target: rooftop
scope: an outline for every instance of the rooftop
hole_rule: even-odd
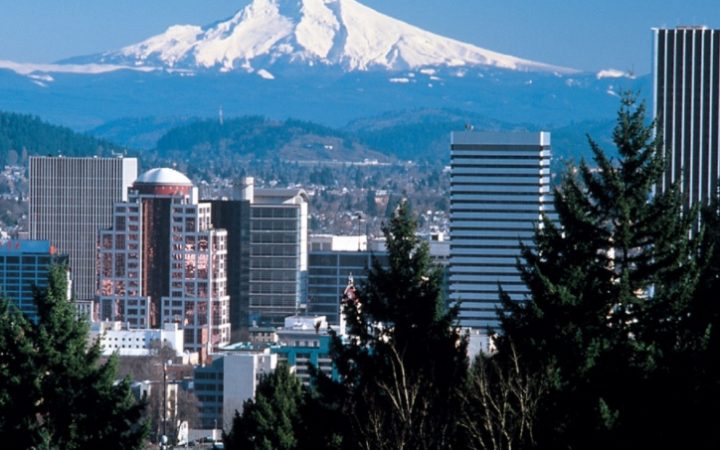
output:
[[[255,202],[260,203],[274,203],[278,202],[283,203],[300,197],[304,202],[308,202],[309,200],[308,196],[305,190],[300,188],[292,189],[269,188],[254,189]]]
[[[164,185],[169,185],[192,186],[191,180],[181,173],[171,168],[157,168],[146,171],[136,179],[134,183]]]

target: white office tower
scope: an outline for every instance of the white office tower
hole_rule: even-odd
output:
[[[687,209],[695,203],[707,204],[717,193],[720,174],[720,30],[694,26],[685,26],[672,29],[654,29],[654,82],[653,95],[654,117],[666,151],[667,166],[661,187],[664,191],[673,183],[678,182]]]
[[[137,177],[137,158],[55,157],[30,157],[29,184],[29,226],[30,238],[34,240],[47,240],[61,253],[68,254],[73,283],[74,299],[80,301],[91,301],[94,297],[97,285],[96,253],[98,230],[109,227],[112,219],[113,204],[127,199],[127,189]]]
[[[128,201],[115,204],[112,227],[101,232],[99,244],[99,278],[98,301],[101,320],[127,322],[131,328],[160,328],[166,323],[177,323],[184,331],[184,346],[187,351],[207,352],[229,343],[230,332],[229,311],[229,297],[226,292],[227,231],[223,229],[213,229],[211,223],[211,204],[198,202],[196,189],[188,178],[173,169],[161,168],[145,172],[132,184]]]
[[[539,222],[542,213],[552,211],[550,187],[550,132],[481,132],[468,131],[451,133],[451,178],[449,296],[451,302],[461,301],[460,320],[461,326],[482,329],[498,326],[497,310],[501,305],[499,299],[500,287],[514,300],[522,301],[528,292],[516,267],[517,259],[520,255],[520,241],[531,246],[534,230]]]
[[[249,303],[248,308],[251,324],[280,326],[286,317],[295,314],[307,297],[308,245],[308,197],[304,189],[254,189],[250,212],[249,285]]]

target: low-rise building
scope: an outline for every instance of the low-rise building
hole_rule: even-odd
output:
[[[272,372],[277,367],[278,357],[267,349],[259,351],[255,350],[245,350],[239,347],[234,349],[231,345],[221,353],[214,354],[212,363],[203,367],[197,367],[194,372],[193,390],[200,403],[200,419],[202,427],[206,429],[224,428],[229,430],[236,410],[241,413],[245,401],[254,397],[255,391],[262,375]]]
[[[253,326],[248,329],[248,333],[249,337],[251,343],[258,345],[269,344],[273,344],[277,343],[278,339],[277,334],[277,328],[269,326]]]
[[[278,362],[285,362],[294,370],[296,375],[303,384],[307,385],[310,381],[310,374],[309,365],[313,365],[328,376],[337,377],[337,373],[333,366],[330,351],[331,336],[328,332],[328,323],[325,316],[296,316],[285,317],[285,325],[277,330],[278,344],[272,347],[272,352],[278,355]],[[344,329],[338,326],[336,331],[340,334],[344,334]]]
[[[44,288],[48,286],[49,274],[50,269],[53,264],[62,264],[67,265],[68,259],[66,255],[59,255],[49,241],[43,240],[8,239],[0,241],[0,299],[7,299],[17,306],[26,317],[33,321],[37,321],[38,310],[34,300],[34,288]],[[69,281],[67,297],[70,301],[71,284]],[[68,271],[68,282],[70,275]]]
[[[174,349],[177,355],[182,355],[184,344],[184,333],[176,323],[165,323],[161,329],[145,329],[131,328],[127,323],[104,321],[92,323],[89,337],[92,342],[99,339],[103,355],[108,356],[115,353],[121,356],[145,356],[153,354],[160,348],[165,346]]]

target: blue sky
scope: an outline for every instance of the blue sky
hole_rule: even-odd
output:
[[[431,31],[496,51],[548,63],[588,70],[611,68],[634,71],[640,74],[649,72],[651,59],[651,27],[701,24],[716,28],[720,27],[720,5],[717,0],[360,0],[365,4],[382,12]],[[163,31],[170,25],[181,23],[204,25],[231,16],[250,0],[0,0],[0,58],[24,62],[50,62],[69,57],[114,49],[136,42]]]

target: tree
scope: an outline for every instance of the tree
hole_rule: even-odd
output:
[[[720,288],[720,196],[716,196],[712,201],[702,209],[703,232],[701,236],[698,260],[702,263],[700,279],[690,309],[690,324],[683,339],[685,352],[676,356],[674,367],[675,378],[688,388],[676,391],[676,395],[684,400],[683,410],[687,412],[678,417],[678,425],[687,430],[694,437],[690,444],[695,448],[720,448],[720,437],[710,431],[720,419],[720,412],[716,407],[720,398],[720,303],[717,299]]]
[[[152,442],[157,442],[163,434],[163,409],[162,405],[164,393],[163,380],[167,373],[165,364],[176,359],[176,350],[165,343],[158,340],[150,342],[151,355],[141,356],[117,356],[117,378],[128,377],[130,380],[152,382],[146,401],[147,404],[143,416],[148,425]],[[199,402],[195,394],[179,385],[177,380],[171,379],[168,375],[167,386],[168,406],[165,427],[165,431],[170,442],[177,436],[182,422],[188,422],[189,428],[197,428],[199,420]],[[177,395],[171,394],[177,389]]]
[[[290,371],[286,364],[281,364],[271,373],[263,376],[257,387],[254,399],[247,400],[243,405],[242,415],[236,410],[231,430],[222,436],[227,449],[289,450],[298,448],[299,430],[301,426],[299,411],[303,402],[303,392],[301,383]]]
[[[376,199],[376,192],[372,189],[368,189],[366,196],[366,209],[365,211],[368,217],[376,217],[378,214]]]
[[[471,369],[465,402],[462,406],[463,415],[460,424],[466,435],[466,448],[471,449],[504,450],[530,448],[536,443],[534,438],[538,407],[547,390],[548,374],[535,374],[526,369],[520,359],[513,345],[509,345],[510,353],[505,361],[482,353],[477,356]]]
[[[30,323],[8,302],[0,300],[0,433],[3,437],[3,445],[21,449],[39,448],[48,449],[84,449],[88,448],[141,449],[148,430],[141,420],[144,403],[134,400],[127,381],[115,382],[115,358],[99,365],[100,349],[99,342],[88,345],[87,338],[89,327],[86,321],[78,317],[73,305],[67,301],[66,268],[52,267],[48,288],[36,291],[35,300],[38,307],[39,319],[37,324]]]
[[[346,342],[336,335],[333,340],[333,359],[340,375],[339,408],[348,420],[351,436],[345,436],[344,445],[349,448],[396,449],[451,448],[456,445],[460,395],[467,371],[466,343],[456,327],[457,308],[447,308],[442,293],[442,270],[431,263],[427,244],[415,235],[416,223],[406,202],[401,202],[384,231],[389,255],[389,266],[386,270],[376,261],[368,274],[367,282],[350,298],[345,299],[343,311],[347,321],[348,337]]]
[[[630,448],[664,446],[683,435],[673,425],[676,403],[670,368],[675,357],[683,353],[689,314],[698,275],[694,243],[689,237],[695,218],[693,211],[683,213],[680,196],[675,189],[655,194],[654,189],[664,170],[661,141],[653,138],[652,125],[645,124],[645,106],[629,94],[623,96],[613,139],[620,155],[617,161],[608,158],[602,149],[589,138],[597,169],[581,163],[578,171],[569,170],[555,195],[556,222],[545,216],[536,232],[534,248],[524,247],[520,270],[531,292],[528,302],[516,303],[505,297],[501,320],[504,336],[499,342],[499,357],[511,362],[510,341],[515,345],[522,361],[538,373],[554,373],[549,394],[543,399],[537,429],[545,431],[537,437],[540,447],[565,448]]]
[[[166,416],[163,416],[163,400],[164,394],[162,381],[156,381],[153,385],[147,400],[147,407],[144,416],[149,425],[153,442],[158,442],[164,432],[170,443],[175,443],[180,431],[182,423],[186,421],[189,428],[198,428],[200,424],[199,401],[193,392],[183,388],[176,383],[168,383],[166,388],[168,397]]]

